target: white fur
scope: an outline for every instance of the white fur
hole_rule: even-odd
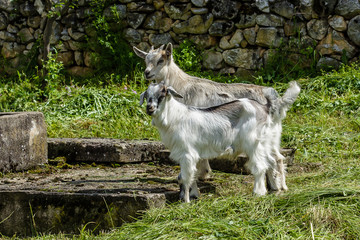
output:
[[[223,84],[191,76],[186,73],[179,68],[174,61],[172,55],[172,45],[168,44],[166,48],[163,46],[157,49],[152,48],[148,53],[140,50],[134,47],[135,53],[140,57],[145,59],[146,65],[145,75],[148,80],[158,82],[156,83],[164,82],[166,86],[171,86],[180,94],[184,97],[180,101],[188,105],[203,107],[208,107],[228,102],[235,99],[242,98],[247,98],[252,99],[264,105],[269,104],[269,111],[272,121],[272,153],[278,163],[278,169],[281,175],[282,189],[287,190],[285,179],[285,173],[283,161],[284,157],[280,152],[280,144],[282,128],[282,119],[286,117],[286,112],[295,100],[300,91],[300,87],[294,82],[291,83],[289,88],[281,99],[273,88],[259,86],[248,84]],[[207,160],[205,160],[199,165],[198,177],[203,180],[211,169]]]
[[[152,123],[159,131],[163,143],[171,152],[170,157],[181,165],[181,182],[184,186],[184,202],[190,202],[190,186],[193,191],[197,191],[195,178],[199,161],[206,159],[210,159],[229,154],[234,157],[241,153],[245,153],[249,159],[247,163],[248,168],[255,178],[255,182],[253,192],[259,195],[263,195],[267,192],[265,184],[265,176],[269,171],[269,176],[276,189],[280,187],[277,177],[276,160],[272,157],[271,150],[271,140],[272,136],[271,119],[262,106],[255,102],[247,99],[240,99],[231,104],[225,111],[219,110],[210,110],[204,111],[198,108],[189,107],[179,102],[169,93],[166,96],[160,103],[152,100],[158,96],[157,94],[163,86],[151,84],[146,92],[147,100],[147,108],[152,109],[156,109],[152,114]]]

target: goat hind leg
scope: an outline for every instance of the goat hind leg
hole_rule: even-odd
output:
[[[199,161],[197,165],[197,179],[201,180],[205,180],[209,175],[211,172],[211,168],[207,159],[203,159]]]
[[[183,197],[182,197],[180,192],[180,196],[184,201],[185,203],[189,203],[190,201],[190,187],[193,186],[196,170],[196,164],[193,163],[195,162],[187,159],[184,161],[180,161],[181,172],[180,174],[181,178],[180,182],[183,187]],[[197,189],[196,183],[195,181],[196,191]]]

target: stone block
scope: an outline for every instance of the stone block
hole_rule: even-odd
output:
[[[68,162],[81,162],[114,163],[132,163],[147,162],[156,160],[158,152],[164,149],[163,144],[159,142],[147,141],[126,141],[115,139],[82,139],[74,138],[52,139],[48,139],[49,153],[49,158],[52,159],[60,156],[65,157]]]
[[[24,112],[20,113],[0,113],[0,171],[19,171],[26,170],[47,162],[47,138],[46,127],[43,114],[39,112]]]

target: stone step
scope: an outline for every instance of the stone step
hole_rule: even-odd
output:
[[[179,170],[177,166],[159,165],[144,163],[137,164],[124,164],[118,168],[105,165],[99,165],[92,167],[88,165],[66,169],[60,169],[50,166],[43,169],[21,173],[11,173],[0,179],[0,233],[7,236],[30,236],[38,234],[61,233],[77,234],[83,229],[96,232],[110,229],[121,226],[125,222],[130,222],[140,217],[144,211],[154,207],[164,207],[166,203],[178,201],[179,197],[178,185],[176,180]],[[210,180],[199,184],[201,193],[213,192],[215,188]]]
[[[107,163],[134,163],[158,161],[170,164],[174,162],[168,158],[170,153],[161,142],[156,141],[140,140],[101,139],[93,138],[89,139],[69,138],[48,138],[48,156],[51,160],[57,157],[65,157],[68,162],[84,162]],[[243,167],[248,158],[244,155],[240,155],[235,159],[213,159],[209,161],[212,169],[230,173],[247,173],[246,169]],[[295,149],[288,149],[281,149],[281,153],[286,157],[285,162],[288,166],[293,165]]]

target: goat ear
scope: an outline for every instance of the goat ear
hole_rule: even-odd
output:
[[[179,98],[183,98],[183,96],[176,92],[175,89],[174,89],[170,86],[168,87],[167,88],[167,93],[169,93],[175,97]]]
[[[135,54],[141,58],[145,59],[145,57],[146,57],[148,53],[139,49],[134,46],[133,49],[135,53]]]
[[[140,99],[140,104],[139,104],[141,107],[144,101],[144,97],[145,99],[147,96],[147,91],[146,91],[142,93],[141,92]]]
[[[172,55],[172,52],[173,48],[172,43],[168,43],[165,50],[166,54],[166,55],[169,59]]]

